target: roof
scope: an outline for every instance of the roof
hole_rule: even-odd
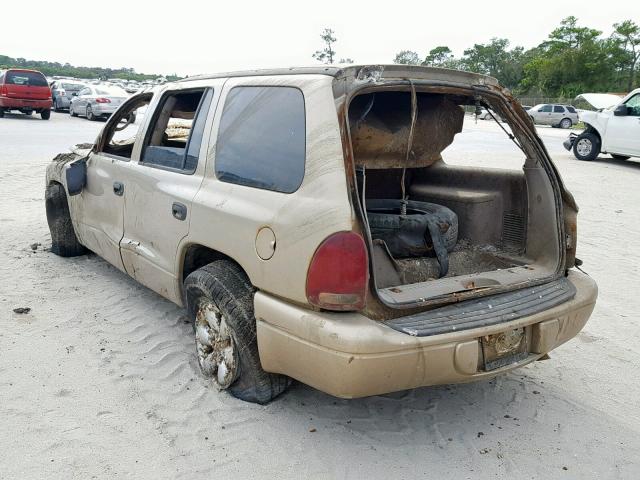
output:
[[[373,73],[379,72],[380,78],[391,79],[436,80],[449,81],[470,84],[482,84],[499,85],[496,79],[486,75],[463,71],[433,67],[392,64],[372,64],[368,65],[346,65],[342,67],[330,66],[297,67],[270,69],[260,69],[199,75],[180,80],[180,82],[221,78],[263,76],[290,75],[325,75],[337,78],[346,78],[351,77],[355,79]]]

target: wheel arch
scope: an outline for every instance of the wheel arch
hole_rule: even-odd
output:
[[[583,132],[581,133],[592,133],[596,135],[597,136],[601,146],[602,146],[602,135],[600,131],[595,127],[591,124],[587,123],[585,123],[585,128]]]
[[[236,264],[246,274],[250,282],[251,279],[246,268],[243,267],[241,263],[228,255],[220,251],[199,243],[189,243],[184,245],[179,249],[178,256],[178,274],[180,294],[181,298],[183,294],[183,285],[184,281],[189,274],[208,264],[217,260],[227,260]]]

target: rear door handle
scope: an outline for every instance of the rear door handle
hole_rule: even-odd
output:
[[[114,194],[118,196],[122,196],[124,192],[124,184],[120,182],[114,182],[113,185],[113,190]]]
[[[187,207],[183,204],[178,202],[174,202],[172,205],[172,215],[177,219],[182,221],[186,219],[187,215]]]

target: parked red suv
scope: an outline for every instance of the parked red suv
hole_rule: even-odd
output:
[[[5,111],[14,110],[20,111],[25,114],[30,115],[35,111],[41,115],[42,119],[49,120],[52,106],[52,99],[51,90],[45,77],[42,73],[34,70],[18,69],[9,69],[7,70],[0,70],[0,117],[4,116]]]

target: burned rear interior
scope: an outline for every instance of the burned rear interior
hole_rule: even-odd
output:
[[[483,98],[476,92],[459,88],[452,93],[410,83],[406,86],[380,86],[363,90],[352,98],[348,107],[349,132],[355,167],[355,179],[362,218],[370,247],[373,278],[379,299],[392,308],[450,301],[453,294],[457,300],[479,294],[518,288],[557,274],[561,258],[556,185],[533,148],[516,148],[529,141],[513,118],[504,125],[503,139],[515,148],[510,169],[490,168],[476,162],[464,153],[464,142],[456,150],[456,162],[447,163],[451,146],[460,138],[465,118],[465,107],[491,106],[494,111],[503,112],[509,107],[497,97]],[[469,114],[466,121],[474,121]]]

